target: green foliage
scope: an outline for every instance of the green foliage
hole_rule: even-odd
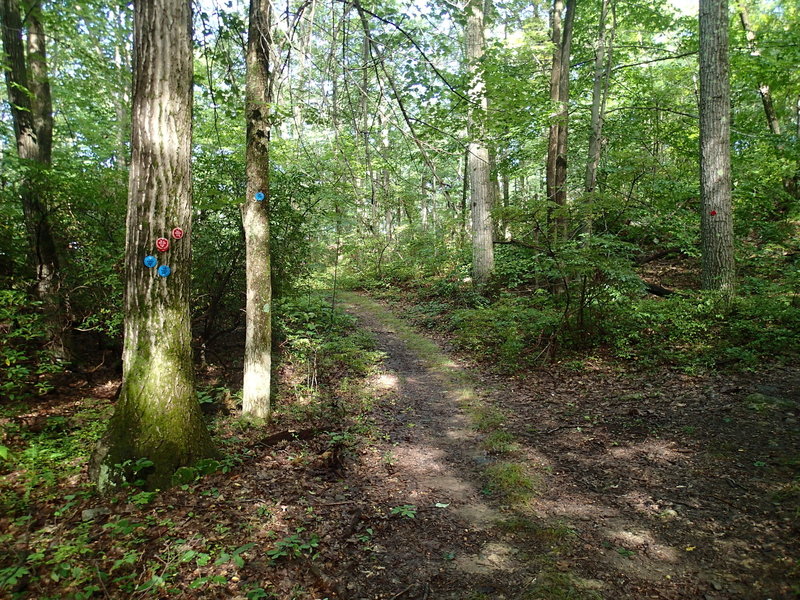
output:
[[[417,512],[417,507],[414,505],[402,505],[391,508],[390,515],[398,516],[410,519],[415,519]]]
[[[496,358],[498,366],[505,370],[517,370],[532,363],[542,355],[543,350],[548,348],[557,332],[561,321],[561,315],[553,308],[533,306],[524,299],[509,296],[502,299],[488,307],[473,309],[462,309],[452,312],[451,321],[457,343],[460,347],[487,358]]]
[[[0,290],[0,360],[0,395],[10,401],[17,401],[46,393],[53,389],[48,376],[62,371],[63,365],[56,361],[43,346],[48,339],[42,316],[38,311],[39,303],[31,300],[26,293],[13,289]]]
[[[617,355],[649,365],[667,362],[684,369],[709,368],[719,366],[735,366],[752,370],[767,361],[786,361],[796,358],[800,349],[800,306],[796,306],[792,294],[759,295],[738,297],[730,305],[710,293],[694,293],[675,296],[662,301],[643,299],[621,308],[609,322],[608,331],[609,342]]]
[[[354,330],[354,318],[331,307],[330,301],[321,294],[309,292],[301,296],[286,298],[276,304],[276,337],[281,339],[284,352],[283,360],[307,372],[307,384],[311,384],[319,371],[331,373],[339,371],[343,375],[362,375],[368,373],[382,354],[374,349],[374,339],[366,332]]]
[[[550,600],[601,600],[603,596],[596,590],[589,588],[573,575],[569,573],[559,572],[553,569],[549,569],[540,573],[536,579],[536,583],[521,597],[527,600],[537,600],[544,597]]]
[[[311,560],[315,560],[318,555],[316,550],[319,545],[319,537],[315,534],[307,538],[301,535],[306,529],[302,527],[297,527],[294,533],[276,542],[274,548],[267,551],[267,556],[274,562],[284,558],[290,560],[304,558]]]
[[[519,446],[515,441],[514,436],[508,432],[499,430],[491,432],[482,440],[481,445],[487,452],[494,454],[506,454],[518,450]]]

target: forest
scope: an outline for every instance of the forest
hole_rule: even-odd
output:
[[[0,88],[0,599],[229,598],[245,600],[774,600],[800,597],[800,4],[783,0],[0,0],[3,84]]]

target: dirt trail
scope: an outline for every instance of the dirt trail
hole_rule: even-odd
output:
[[[391,453],[394,462],[384,485],[422,508],[415,528],[395,530],[395,544],[432,549],[423,560],[388,552],[397,584],[408,585],[394,596],[374,595],[369,598],[537,599],[568,598],[576,600],[644,598],[722,600],[800,598],[797,531],[800,512],[794,502],[797,491],[798,411],[797,372],[783,373],[783,388],[763,377],[718,378],[667,373],[643,377],[602,371],[571,374],[531,373],[519,378],[474,373],[491,403],[513,416],[505,427],[517,437],[516,459],[528,462],[542,477],[535,499],[526,506],[505,506],[502,498],[485,496],[483,467],[503,459],[485,452],[458,400],[469,386],[468,377],[449,378],[465,369],[439,351],[408,348],[419,338],[371,300],[354,297],[345,306],[374,337],[388,356],[382,377],[384,400],[390,398],[384,429],[393,432],[391,441],[378,451]],[[772,396],[763,394],[765,381],[772,384]]]
[[[442,549],[442,553],[426,565],[412,564],[413,580],[402,598],[516,598],[524,583],[535,575],[519,558],[520,551],[495,528],[507,515],[489,504],[482,493],[480,466],[486,462],[486,453],[479,449],[480,436],[476,433],[458,403],[458,397],[466,392],[463,386],[455,386],[429,367],[373,309],[363,302],[347,302],[343,308],[358,318],[360,326],[374,335],[379,348],[387,354],[380,383],[393,399],[395,418],[406,430],[387,444],[386,451],[390,453],[391,473],[386,483],[400,489],[444,530],[417,531],[416,536],[440,535],[425,540],[430,547]],[[460,369],[455,362],[449,368]]]

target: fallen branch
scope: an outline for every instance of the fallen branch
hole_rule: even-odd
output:
[[[259,446],[270,446],[284,441],[307,440],[314,438],[319,432],[317,429],[305,429],[300,431],[290,430],[283,431],[271,435],[259,441],[256,445]]]
[[[680,254],[681,250],[678,248],[666,248],[646,254],[641,254],[635,258],[636,265],[643,265],[648,263],[665,257],[671,254]]]
[[[664,287],[657,284],[650,283],[642,280],[645,286],[646,291],[651,294],[661,297],[666,297],[675,293],[675,291]]]

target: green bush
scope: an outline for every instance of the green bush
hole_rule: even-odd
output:
[[[514,370],[530,364],[539,358],[543,357],[555,342],[560,330],[561,314],[553,307],[535,307],[523,298],[508,296],[489,306],[475,309],[462,309],[452,312],[451,321],[458,346],[485,358],[496,358],[498,365],[505,370]]]

